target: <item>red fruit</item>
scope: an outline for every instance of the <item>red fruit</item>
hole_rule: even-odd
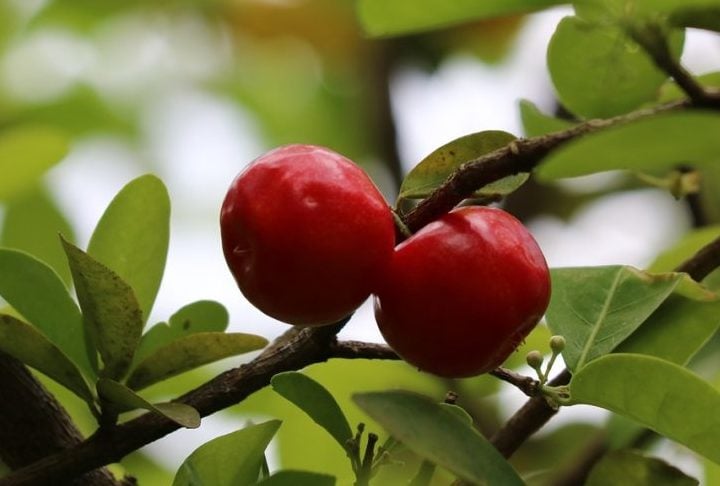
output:
[[[484,207],[465,207],[454,210],[423,228],[396,248],[389,270],[375,301],[375,315],[380,329],[387,342],[403,359],[422,370],[446,377],[467,377],[490,371],[501,364],[523,340],[541,318],[549,302],[550,280],[547,265],[539,247],[525,227],[515,218],[502,210]]]
[[[382,195],[366,174],[348,159],[326,148],[308,145],[288,145],[274,150],[253,161],[231,184],[221,210],[221,233],[225,258],[242,292],[248,300],[264,313],[284,322],[299,325],[321,325],[333,323],[355,310],[375,288],[390,260],[394,244],[394,225],[391,212]]]

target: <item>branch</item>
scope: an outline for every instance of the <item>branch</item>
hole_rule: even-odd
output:
[[[329,358],[330,345],[347,319],[336,324],[317,328],[291,329],[281,336],[261,354],[249,363],[223,373],[174,401],[189,405],[197,409],[201,416],[206,416],[240,402],[252,393],[266,386],[272,376],[280,372],[300,369],[310,364],[323,361]],[[159,415],[147,413],[127,422],[99,430],[91,437],[74,447],[43,458],[0,479],[0,486],[55,484],[74,477],[104,465],[119,461],[124,456],[176,430],[180,426]]]
[[[397,360],[402,359],[388,346],[383,344],[369,343],[357,341],[336,341],[330,345],[329,353],[331,357],[337,358],[354,359],[370,359]]]
[[[681,264],[676,269],[677,272],[684,272],[689,274],[695,281],[701,281],[705,278],[720,265],[720,236],[702,248],[693,256]]]
[[[499,367],[494,370],[490,371],[489,374],[516,387],[526,395],[529,397],[537,397],[540,391],[540,383],[531,377],[523,375],[502,367]]]
[[[44,457],[77,446],[84,439],[62,406],[36,379],[20,361],[0,352],[0,382],[4,398],[0,403],[0,456],[5,464],[13,469],[27,465]],[[76,478],[71,484],[75,486],[95,485],[114,486],[135,484],[133,479],[118,481],[107,469],[101,468],[87,473]]]
[[[656,106],[607,119],[590,120],[565,130],[537,137],[516,140],[508,145],[463,164],[440,186],[428,197],[405,216],[405,224],[413,233],[449,211],[465,199],[471,196],[477,189],[502,178],[524,172],[530,172],[548,154],[566,143],[582,136],[611,127],[654,116],[660,113],[692,107],[689,101],[679,101]]]
[[[373,359],[396,360],[402,359],[388,346],[383,344],[369,343],[357,341],[336,341],[330,345],[329,357],[351,359]],[[525,376],[503,367],[499,367],[489,372],[489,374],[516,387],[525,394],[530,397],[535,396],[539,393],[539,382],[531,377]]]

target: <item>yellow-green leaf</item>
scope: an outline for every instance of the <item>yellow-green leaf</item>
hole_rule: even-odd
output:
[[[192,407],[181,403],[171,402],[158,403],[152,404],[124,385],[113,380],[105,378],[100,378],[96,384],[98,393],[101,399],[110,404],[116,413],[137,409],[144,409],[163,416],[186,428],[196,428],[200,426],[200,414]]]
[[[139,363],[132,371],[127,381],[128,386],[133,389],[138,390],[186,371],[224,358],[241,354],[260,349],[267,345],[267,340],[259,336],[241,333],[205,332],[200,332],[181,337],[160,348]]]
[[[514,135],[501,131],[484,131],[461,137],[446,144],[435,150],[410,171],[403,181],[399,193],[399,199],[418,199],[426,197],[449,177],[452,172],[465,163],[507,145],[515,139]],[[528,178],[528,174],[519,174],[499,180],[480,189],[475,193],[475,197],[486,197],[503,196],[512,192],[522,185]]]
[[[141,337],[143,325],[140,309],[132,288],[114,272],[72,244],[62,239],[63,245],[68,258],[80,306],[82,310],[86,333],[100,354],[103,364],[101,375],[108,378],[121,379],[127,372],[132,362],[133,355]]]
[[[590,362],[573,376],[570,385],[572,403],[595,405],[625,416],[675,441],[720,464],[720,411],[720,392],[711,385],[685,368],[655,357],[632,354],[610,354]]]

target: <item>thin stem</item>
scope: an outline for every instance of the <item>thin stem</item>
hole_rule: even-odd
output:
[[[695,106],[720,107],[720,99],[717,95],[706,90],[689,71],[685,69],[673,55],[668,44],[666,32],[657,23],[645,23],[647,24],[629,26],[626,31],[631,38],[646,51],[657,67],[673,78],[677,84],[688,96]]]
[[[498,367],[498,368],[489,372],[493,376],[501,380],[511,384],[516,387],[529,397],[534,397],[539,393],[540,387],[539,381],[528,376],[522,375],[506,368]]]

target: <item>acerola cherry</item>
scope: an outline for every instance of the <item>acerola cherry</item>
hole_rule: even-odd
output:
[[[382,286],[375,298],[375,316],[381,332],[389,345],[406,361],[422,370],[446,377],[469,377],[489,371],[500,365],[536,325],[548,305],[550,293],[550,280],[547,265],[539,247],[525,227],[515,218],[502,210],[484,207],[463,207],[452,211],[423,228],[397,247]]]
[[[220,220],[224,256],[244,296],[264,313],[284,322],[297,325],[323,325],[337,321],[357,308],[371,293],[386,269],[392,254],[395,235],[392,214],[382,195],[367,175],[348,159],[328,149],[310,145],[288,145],[274,150],[253,161],[232,183],[222,206]]]

